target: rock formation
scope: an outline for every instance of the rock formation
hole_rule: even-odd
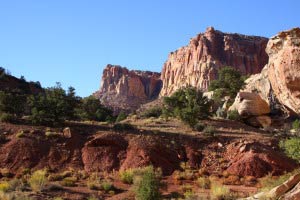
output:
[[[267,38],[235,34],[223,33],[211,27],[206,30],[206,32],[198,35],[190,40],[190,42],[187,46],[180,48],[174,52],[171,52],[168,59],[163,67],[162,73],[163,87],[160,96],[167,96],[171,94],[179,88],[186,85],[190,85],[205,90],[208,88],[210,81],[216,78],[218,69],[225,66],[231,66],[239,70],[243,74],[252,74],[259,73],[263,67],[268,61],[268,57],[265,50],[268,40]]]
[[[158,97],[162,86],[162,82],[160,78],[160,73],[152,72],[147,71],[129,70],[120,66],[114,65],[107,65],[103,72],[100,90],[94,94],[103,104],[112,108],[117,112],[120,110],[125,110],[132,111],[138,108],[142,104],[154,99]]]
[[[300,44],[300,28],[295,28],[288,31],[284,31],[271,38],[268,43],[266,50],[269,56],[269,62],[263,69],[261,74],[251,76],[246,82],[247,84],[245,91],[259,93],[261,97],[267,101],[273,110],[279,102],[282,105],[293,114],[293,113],[300,114]]]

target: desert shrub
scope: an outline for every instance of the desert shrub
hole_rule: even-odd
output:
[[[116,122],[120,122],[126,119],[127,117],[127,116],[122,110],[117,117],[116,120]]]
[[[298,161],[299,163],[300,157],[300,138],[296,137],[292,137],[294,138],[287,139],[282,141],[280,141],[279,145],[281,149],[283,149],[287,156],[293,159]]]
[[[101,104],[101,102],[93,96],[89,96],[81,100],[81,102],[80,106],[76,111],[78,117],[83,120],[87,120],[100,121],[104,122],[105,121],[109,121],[112,117],[113,111],[108,108],[107,108]]]
[[[132,125],[128,123],[116,123],[115,125],[114,123],[113,130],[116,131],[121,132],[126,131],[135,130],[135,127]]]
[[[63,200],[63,198],[61,197],[56,197],[52,200]]]
[[[142,174],[134,179],[134,190],[136,197],[137,200],[156,200],[160,199],[161,196],[159,191],[160,183],[160,178],[158,174],[157,174],[152,166],[149,166],[141,171]]]
[[[162,108],[160,107],[152,107],[154,108],[150,108],[144,111],[141,115],[141,117],[146,118],[154,117],[157,118],[161,116],[162,114]]]
[[[3,122],[11,122],[15,121],[15,117],[11,114],[2,112],[1,114],[0,112],[0,121]]]
[[[164,109],[163,113],[167,115],[171,115],[172,116],[177,117],[183,121],[185,123],[192,127],[201,119],[209,118],[207,117],[211,115],[210,111],[211,105],[211,104],[207,97],[203,96],[203,93],[199,90],[193,87],[188,87],[178,90],[173,94],[169,97],[165,97],[164,100]]]
[[[59,133],[55,132],[47,131],[46,130],[45,135],[47,138],[54,138],[59,136]]]
[[[14,178],[16,179],[13,179],[9,181],[9,186],[10,190],[14,191],[19,190],[21,191],[25,189],[25,185],[21,180]]]
[[[236,94],[244,87],[245,83],[245,77],[243,77],[239,71],[231,67],[227,66],[220,69],[219,69],[218,73],[218,77],[217,79],[212,81],[209,86],[209,91],[215,91],[215,93],[213,97],[213,99],[220,98],[226,96],[230,96],[231,98],[235,98]]]
[[[102,180],[101,187],[105,192],[107,192],[113,189],[113,185],[110,181],[104,180],[103,182]]]
[[[21,138],[25,136],[24,131],[19,131],[16,135],[17,138]]]
[[[233,111],[228,111],[227,114],[227,119],[237,121],[239,121],[241,118],[237,110],[231,110]]]
[[[298,119],[296,119],[292,124],[292,128],[296,130],[296,131],[300,131],[300,120]]]
[[[87,187],[92,190],[98,190],[101,186],[100,177],[99,179],[98,173],[92,173],[87,180]]]
[[[204,177],[200,177],[197,179],[197,183],[200,188],[205,189],[209,189],[211,184],[210,180],[208,179],[210,178]]]
[[[0,191],[3,192],[8,192],[10,190],[10,186],[8,182],[6,180],[5,182],[1,182],[0,185]]]
[[[230,199],[231,193],[230,195],[230,190],[225,186],[222,185],[218,183],[212,183],[211,188],[211,196],[215,199],[219,200],[226,199]]]
[[[205,126],[205,125],[201,123],[197,123],[194,127],[194,131],[195,130],[200,132],[204,130]]]
[[[214,135],[216,131],[215,127],[210,125],[206,126],[203,130],[203,133],[206,135],[210,136],[214,136]]]
[[[126,169],[128,170],[120,171],[119,175],[122,182],[124,183],[131,184],[133,183],[134,175],[134,170],[132,169]]]
[[[299,169],[296,170],[288,173],[286,173],[280,176],[274,176],[271,174],[269,174],[264,177],[259,179],[259,183],[261,184],[261,191],[268,191],[275,187],[280,185],[286,181],[292,176],[299,173]]]
[[[67,177],[63,179],[61,183],[62,186],[71,187],[75,187],[76,185],[77,178],[73,177]]]
[[[30,186],[31,187],[33,191],[42,191],[48,182],[46,176],[47,173],[46,170],[38,170],[34,172],[31,176],[28,181]]]

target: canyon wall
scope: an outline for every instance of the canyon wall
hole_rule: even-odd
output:
[[[146,103],[152,100],[157,98],[160,92],[162,86],[162,82],[160,78],[160,73],[146,71],[132,70],[116,65],[107,65],[103,72],[101,83],[100,90],[94,94],[104,105],[110,107],[117,112],[121,110],[129,111],[133,111],[138,108],[141,104]]]
[[[188,85],[194,86],[200,89],[206,90],[211,82],[209,81],[216,79],[218,70],[222,67],[229,66],[239,70],[242,74],[246,75],[259,73],[268,61],[268,57],[265,51],[268,39],[263,37],[241,35],[239,34],[223,33],[211,27],[208,27],[205,33],[202,33],[191,39],[188,45],[170,53],[168,59],[163,66],[162,75],[163,87],[160,96],[168,96],[181,87]]]

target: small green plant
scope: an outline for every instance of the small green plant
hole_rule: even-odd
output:
[[[230,195],[230,190],[225,186],[222,185],[218,183],[213,183],[211,187],[211,194],[213,198],[219,200],[226,199],[230,199],[231,193]]]
[[[19,131],[16,135],[17,138],[21,138],[25,136],[24,131]]]
[[[68,187],[75,187],[76,185],[76,181],[78,180],[74,177],[67,177],[63,179],[61,183],[61,185]]]
[[[227,114],[227,119],[237,121],[239,121],[241,118],[237,110],[231,110],[233,111],[228,111]]]
[[[208,179],[210,178],[204,177],[199,177],[197,180],[197,184],[198,184],[200,188],[205,189],[209,189],[211,184],[210,180]]]
[[[8,182],[1,182],[0,185],[0,191],[6,193],[4,192],[8,192],[10,190],[10,186]]]
[[[214,136],[214,135],[216,131],[215,127],[210,125],[208,126],[207,126],[203,129],[203,133],[206,135],[210,136]]]
[[[113,189],[113,185],[110,181],[104,180],[101,184],[101,188],[106,192],[107,192]]]
[[[194,127],[194,131],[195,130],[199,132],[203,131],[205,127],[206,126],[201,123],[197,123]]]
[[[137,200],[157,200],[161,198],[160,192],[159,191],[160,183],[160,179],[152,166],[150,166],[141,171],[142,174],[134,179],[134,190],[136,197]]]
[[[33,191],[42,191],[48,182],[46,177],[47,171],[45,170],[39,170],[35,171],[29,179],[29,184]]]
[[[117,123],[113,126],[113,130],[116,131],[121,132],[126,131],[135,130],[135,127],[132,125],[128,123]]]
[[[12,122],[16,119],[15,118],[12,114],[6,113],[1,113],[0,116],[0,121],[3,122]]]
[[[63,198],[61,197],[56,197],[52,200],[63,200]]]
[[[292,128],[297,131],[300,131],[300,120],[298,119],[296,119],[292,124]]]
[[[122,111],[121,111],[116,119],[116,122],[120,122],[126,119],[127,117],[127,115]]]
[[[154,107],[149,109],[148,109],[144,111],[141,115],[141,117],[145,118],[149,118],[152,117],[157,118],[161,116],[162,114],[162,108],[160,107]]]
[[[282,141],[280,141],[279,145],[281,149],[283,149],[287,156],[293,159],[298,161],[299,163],[300,157],[300,138],[296,137],[292,137],[294,138],[287,139]]]
[[[52,132],[48,131],[46,133],[45,131],[45,136],[48,138],[54,138],[60,135],[56,132]]]
[[[124,183],[131,184],[133,183],[134,175],[134,170],[132,169],[126,169],[128,170],[120,171],[119,175],[122,182]]]

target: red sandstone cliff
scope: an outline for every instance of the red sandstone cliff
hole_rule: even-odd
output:
[[[268,61],[268,57],[265,50],[268,40],[267,38],[235,34],[223,33],[210,27],[204,32],[191,39],[188,45],[170,53],[168,59],[163,67],[162,74],[163,87],[160,96],[167,96],[171,94],[181,87],[187,85],[195,86],[200,89],[207,89],[211,80],[216,78],[218,69],[224,66],[231,66],[239,70],[243,74],[254,74],[259,73],[264,66]]]
[[[125,110],[132,111],[138,108],[142,104],[154,99],[158,97],[162,86],[162,82],[160,78],[160,73],[146,71],[130,70],[126,68],[120,66],[114,65],[107,65],[103,72],[101,83],[100,90],[94,94],[103,104],[112,108],[117,112],[120,110]]]

